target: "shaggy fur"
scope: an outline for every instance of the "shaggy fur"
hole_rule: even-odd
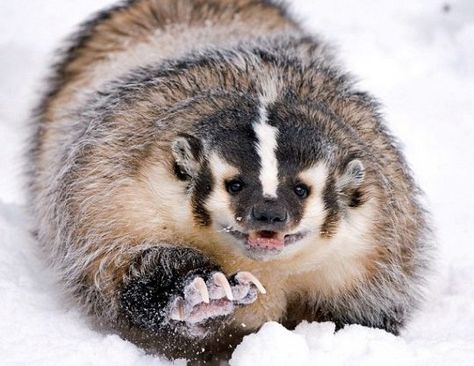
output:
[[[65,48],[49,82],[49,90],[37,110],[31,152],[30,192],[38,239],[72,299],[101,324],[148,349],[173,357],[207,359],[228,353],[244,334],[257,330],[267,320],[277,320],[291,328],[301,321],[334,321],[338,325],[357,323],[398,333],[420,301],[430,248],[425,213],[419,202],[419,192],[397,144],[384,125],[374,98],[355,88],[349,75],[339,71],[325,45],[303,31],[282,6],[263,0],[130,0],[103,12],[84,24]],[[265,261],[247,256],[216,228],[219,218],[234,219],[258,198],[233,198],[219,182],[227,182],[238,174],[250,176],[260,170],[259,157],[275,151],[277,164],[271,167],[273,195],[275,191],[275,168],[281,177],[294,177],[312,187],[308,199],[297,201],[278,187],[279,202],[290,213],[292,228],[305,228],[310,234],[291,251]],[[187,324],[171,321],[165,313],[169,303],[195,275],[208,279],[217,269],[230,277],[240,271],[251,271],[267,288],[267,294],[223,317],[209,320],[201,337],[187,331]],[[263,117],[279,130],[269,152],[249,153],[255,150],[255,137],[250,129]]]

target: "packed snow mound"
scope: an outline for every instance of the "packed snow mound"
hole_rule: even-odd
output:
[[[356,325],[350,325],[335,333],[335,324],[330,322],[322,323],[311,323],[303,322],[292,332],[275,322],[270,322],[265,324],[257,334],[247,336],[234,353],[230,362],[230,366],[251,365],[253,361],[255,365],[291,366],[320,365],[330,366],[351,365],[397,365],[408,365],[413,364],[413,353],[401,337],[397,337],[380,329],[369,329]]]
[[[474,196],[472,192],[474,149],[474,2],[470,0],[369,1],[325,0],[316,1],[294,0],[291,4],[296,16],[303,19],[308,28],[321,34],[339,48],[339,57],[350,71],[359,78],[361,87],[374,93],[384,105],[384,113],[391,128],[404,144],[405,152],[419,182],[426,193],[439,244],[438,259],[427,301],[398,338],[381,330],[352,325],[337,332],[333,323],[302,323],[292,332],[274,322],[266,323],[258,333],[247,336],[235,351],[230,362],[231,366],[302,365],[474,365],[474,359],[474,209]],[[110,4],[112,0],[46,1],[17,0],[0,2],[0,153],[0,310],[0,364],[5,365],[185,365],[183,360],[172,363],[160,357],[147,355],[136,346],[116,336],[95,331],[74,307],[69,306],[29,231],[29,221],[25,212],[28,205],[21,178],[29,112],[43,87],[40,80],[45,76],[52,52],[75,25],[94,11]]]

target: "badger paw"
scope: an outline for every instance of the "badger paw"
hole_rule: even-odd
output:
[[[257,298],[258,292],[265,294],[266,290],[257,278],[249,272],[242,271],[228,278],[221,272],[213,272],[206,281],[202,277],[198,276],[194,277],[185,287],[183,292],[183,296],[178,296],[170,303],[169,314],[170,319],[180,322],[185,322],[191,325],[201,323],[211,318],[228,315],[233,312],[236,306],[252,304]]]

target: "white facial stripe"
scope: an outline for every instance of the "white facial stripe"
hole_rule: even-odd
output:
[[[267,123],[267,112],[265,107],[261,106],[259,110],[260,114],[260,120],[254,124],[254,128],[258,141],[256,147],[260,160],[261,167],[260,170],[259,178],[261,182],[264,196],[273,197],[277,197],[278,179],[278,162],[276,156],[278,129],[272,126]]]
[[[239,174],[239,170],[235,167],[231,165],[218,155],[216,153],[212,153],[209,159],[209,163],[213,174],[217,182],[221,182],[223,180]]]
[[[318,164],[301,172],[299,176],[302,181],[316,188],[320,193],[324,188],[326,183],[326,179],[328,175],[328,170],[327,166],[323,163],[318,163]]]
[[[222,223],[234,223],[234,216],[230,208],[230,198],[222,183],[226,179],[230,178],[233,176],[238,175],[239,172],[237,168],[229,164],[214,152],[210,157],[209,162],[212,174],[216,183],[211,194],[206,201],[206,209],[211,212],[214,218],[218,218]]]
[[[308,198],[304,214],[299,227],[302,230],[306,229],[311,231],[321,226],[326,215],[325,212],[325,208],[323,198],[323,192],[326,186],[327,181],[328,169],[324,163],[318,163],[318,164],[300,173],[299,178],[311,187],[311,194]]]

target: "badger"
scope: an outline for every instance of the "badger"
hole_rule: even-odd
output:
[[[171,359],[184,358],[198,362],[226,358],[245,335],[257,331],[266,321],[278,321],[290,329],[302,321],[333,321],[339,329],[348,323],[380,328],[398,334],[420,302],[430,258],[429,225],[420,192],[396,140],[385,125],[377,100],[356,86],[352,77],[341,69],[330,47],[314,35],[308,34],[282,3],[266,0],[128,0],[101,12],[82,25],[61,50],[33,119],[34,132],[28,156],[30,163],[30,198],[38,241],[71,301],[99,327]]]

